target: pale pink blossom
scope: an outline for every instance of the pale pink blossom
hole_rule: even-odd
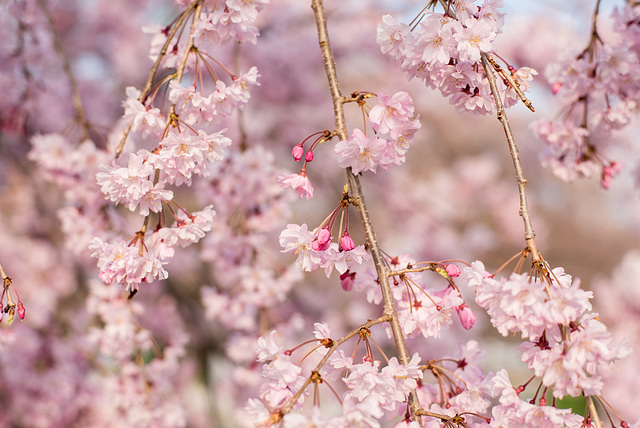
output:
[[[381,166],[384,170],[390,162],[389,152],[389,145],[387,141],[376,137],[368,138],[360,130],[356,128],[348,140],[340,141],[335,145],[335,151],[338,155],[338,164],[343,168],[351,167],[354,174],[364,171],[372,171],[375,173],[378,166]]]
[[[132,132],[142,131],[143,135],[160,135],[164,129],[166,124],[166,120],[164,116],[160,114],[159,108],[146,108],[138,99],[142,92],[131,86],[126,88],[127,99],[124,101],[123,106],[125,111],[124,116],[124,120],[132,123]]]
[[[306,174],[304,170],[298,174],[294,174],[282,175],[278,176],[278,183],[280,184],[280,188],[283,189],[290,187],[294,189],[300,197],[306,197],[306,199],[313,198],[314,188],[312,184]]]
[[[405,35],[409,33],[409,27],[405,24],[396,24],[395,21],[391,15],[385,14],[382,18],[382,23],[378,24],[376,41],[380,46],[382,52],[391,56],[398,57],[402,48],[402,43]]]
[[[315,238],[313,234],[309,232],[306,224],[299,225],[295,224],[289,224],[286,229],[281,232],[279,239],[280,245],[284,248],[281,252],[286,252],[292,254],[296,254],[298,257],[295,263],[304,271],[312,271],[318,268],[323,263],[322,253],[312,249],[311,245]]]
[[[384,134],[388,133],[393,129],[401,128],[406,121],[407,123],[414,113],[413,101],[407,92],[398,92],[391,96],[389,96],[383,92],[379,92],[377,96],[378,102],[369,112],[369,120],[373,129],[377,132]]]
[[[460,59],[464,61],[476,62],[480,61],[480,52],[490,52],[492,42],[496,36],[496,31],[495,26],[491,24],[489,20],[481,19],[479,20],[472,18],[464,20],[462,31],[458,32],[453,36],[457,43],[457,49]]]

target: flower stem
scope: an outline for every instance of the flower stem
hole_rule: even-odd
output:
[[[542,259],[535,241],[535,234],[530,217],[527,202],[525,188],[527,181],[524,177],[523,170],[519,158],[518,149],[503,105],[497,88],[495,76],[487,58],[487,53],[481,53],[481,59],[483,68],[490,85],[491,91],[496,104],[497,118],[503,126],[514,167],[520,200],[520,206],[519,213],[523,220],[525,231],[525,239],[527,247],[531,254],[534,264],[538,265],[542,265]]]
[[[361,219],[366,239],[367,246],[372,256],[382,293],[384,304],[384,315],[388,317],[398,354],[400,364],[406,365],[411,361],[406,345],[403,332],[398,318],[396,306],[389,283],[389,270],[386,265],[375,234],[367,209],[361,187],[359,176],[354,175],[351,168],[347,168],[347,178],[349,185],[350,201],[355,207]],[[314,12],[318,34],[318,40],[322,55],[333,103],[335,123],[335,134],[342,140],[347,140],[348,136],[343,107],[346,99],[341,93],[338,81],[333,54],[331,49],[327,27],[327,23],[322,0],[312,0],[312,8]],[[420,408],[416,393],[412,391],[409,396],[409,402],[413,420],[418,421],[422,427],[421,419],[415,414]]]

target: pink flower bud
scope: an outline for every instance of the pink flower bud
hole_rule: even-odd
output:
[[[348,269],[347,271],[340,275],[341,285],[344,291],[351,291],[355,282],[356,272],[350,272]]]
[[[21,320],[23,320],[25,316],[25,309],[22,302],[18,302],[18,313]]]
[[[340,240],[340,246],[343,251],[350,251],[354,249],[355,248],[355,244],[352,238],[349,236],[348,232],[345,231],[345,232],[341,239]]]
[[[460,275],[461,271],[459,267],[457,265],[453,264],[450,264],[446,266],[446,270],[447,274],[451,277],[457,277]]]
[[[306,162],[310,162],[312,161],[314,157],[314,153],[311,151],[307,151],[306,155],[305,156],[305,160]]]
[[[476,324],[477,320],[471,309],[464,303],[457,307],[456,306],[456,310],[461,322],[463,327],[468,330],[472,328]]]
[[[552,93],[555,95],[559,92],[563,85],[559,82],[557,82],[552,85]]]
[[[331,241],[331,233],[327,227],[324,227],[319,230],[315,240],[312,243],[312,249],[316,251],[325,251],[329,248]]]
[[[320,245],[324,245],[330,241],[331,239],[331,233],[327,227],[324,227],[318,231],[317,240]]]
[[[295,161],[299,161],[301,159],[304,152],[303,146],[300,144],[295,146],[294,147],[292,150],[292,155]]]

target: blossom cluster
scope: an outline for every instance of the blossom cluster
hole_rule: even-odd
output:
[[[412,119],[414,112],[413,100],[407,92],[398,92],[391,96],[381,92],[377,94],[378,104],[371,108],[368,118],[375,135],[369,137],[359,129],[355,128],[349,138],[338,142],[335,146],[335,151],[338,156],[338,164],[344,168],[351,167],[353,172],[371,171],[375,173],[378,166],[386,170],[389,165],[399,165],[405,162],[405,154],[414,142],[414,135],[421,125],[418,117]]]
[[[285,426],[303,426],[308,422],[334,427],[359,425],[364,426],[379,426],[377,421],[384,415],[385,411],[395,411],[406,401],[410,391],[416,388],[423,375],[418,354],[414,354],[408,364],[404,365],[399,363],[396,357],[387,360],[387,365],[381,368],[381,361],[372,359],[368,353],[361,363],[354,363],[353,357],[346,356],[342,349],[338,349],[330,355],[327,361],[318,374],[323,381],[335,385],[330,388],[335,392],[337,387],[335,383],[339,378],[346,389],[340,399],[342,406],[342,415],[327,419],[323,418],[316,405],[311,417],[296,412],[283,415]],[[277,410],[298,392],[307,378],[300,375],[303,371],[301,366],[292,362],[290,352],[275,344],[275,331],[258,339],[258,361],[263,362],[262,375],[265,381],[260,390],[261,400],[250,399],[245,410],[249,415],[254,426],[267,425],[273,416],[278,414]],[[315,337],[320,345],[329,339],[330,331],[326,323],[315,323]],[[305,399],[310,391],[304,391],[294,406],[294,410],[302,410]],[[321,345],[316,351],[322,354],[327,350]],[[269,412],[264,402],[273,410]]]
[[[556,61],[548,65],[544,74],[551,86],[553,94],[561,98],[567,112],[552,120],[541,119],[531,124],[534,135],[545,145],[541,155],[541,163],[552,170],[555,175],[565,181],[571,181],[579,177],[599,177],[603,188],[609,188],[612,179],[622,171],[623,163],[609,159],[611,149],[617,140],[615,132],[628,125],[637,110],[640,93],[640,66],[640,6],[626,6],[614,9],[610,18],[612,31],[604,37],[595,26],[589,45],[583,50],[565,50]]]
[[[442,267],[435,267],[434,270],[451,281],[447,287],[438,290],[427,285],[422,275],[415,273],[404,274],[399,278],[393,277],[389,279],[389,284],[396,302],[398,315],[404,334],[411,336],[417,333],[422,335],[426,338],[436,338],[440,336],[442,330],[451,326],[455,314],[459,317],[461,323],[465,329],[471,329],[476,322],[476,318],[472,311],[465,303],[460,292],[454,285],[453,280],[461,272],[455,264],[449,264]],[[366,293],[367,300],[371,303],[378,304],[382,302],[382,295],[375,270],[368,266],[362,275],[357,275],[354,281],[354,289]],[[395,268],[399,268],[415,265],[416,261],[405,254],[394,258],[387,258],[387,262]]]
[[[303,271],[310,272],[320,268],[324,269],[326,276],[330,276],[334,268],[342,275],[349,270],[354,270],[364,262],[371,259],[363,245],[355,246],[352,239],[347,235],[347,239],[341,239],[340,243],[331,242],[331,233],[326,227],[309,231],[307,224],[290,224],[281,232],[279,240],[284,252],[297,255],[296,264]]]
[[[579,280],[573,280],[561,267],[549,271],[547,276],[533,278],[529,275],[512,273],[507,279],[496,279],[486,272],[482,262],[476,261],[470,267],[463,269],[459,282],[475,289],[477,303],[488,311],[493,326],[504,336],[510,333],[521,333],[522,338],[530,340],[520,346],[522,359],[546,387],[552,387],[554,396],[561,398],[566,395],[597,395],[601,393],[602,384],[597,369],[608,367],[616,360],[627,356],[630,350],[625,345],[611,346],[612,337],[594,313],[590,313],[592,292],[579,289]]]
[[[418,78],[424,81],[427,86],[439,90],[460,111],[467,111],[477,114],[487,114],[495,112],[495,103],[486,77],[480,63],[481,55],[492,51],[492,44],[502,27],[504,14],[499,11],[503,0],[486,0],[479,6],[472,1],[458,2],[451,2],[443,13],[427,10],[419,24],[412,28],[408,24],[397,23],[391,15],[385,15],[377,31],[377,40],[382,52],[391,56],[401,62],[402,69],[407,72],[410,78]],[[526,90],[536,71],[526,67],[517,69],[508,66],[512,79],[522,92]],[[516,104],[518,100],[518,94],[511,85],[507,83],[501,93],[502,102],[507,107]],[[455,10],[452,3],[459,5]]]
[[[109,201],[125,205],[132,211],[146,217],[153,212],[160,216],[159,226],[148,235],[145,227],[128,242],[118,239],[113,243],[105,242],[99,237],[92,241],[93,256],[99,258],[100,276],[107,284],[116,281],[125,284],[129,290],[136,290],[140,283],[167,278],[168,273],[163,266],[175,253],[175,246],[183,247],[199,241],[212,226],[214,211],[211,205],[201,212],[189,213],[174,201],[174,192],[170,186],[191,185],[194,176],[208,177],[211,165],[223,159],[225,150],[231,145],[231,139],[225,135],[227,129],[215,129],[235,111],[243,110],[250,97],[249,88],[256,85],[259,75],[255,66],[240,76],[230,74],[231,85],[218,77],[210,66],[206,65],[215,84],[209,94],[201,76],[197,80],[199,63],[208,46],[202,38],[209,34],[232,33],[244,40],[241,34],[252,34],[253,42],[258,31],[245,23],[253,22],[264,2],[246,2],[228,1],[223,11],[213,9],[210,13],[205,10],[194,20],[199,36],[194,38],[194,45],[178,66],[194,73],[194,83],[186,89],[181,82],[182,76],[172,75],[167,84],[171,113],[166,117],[161,112],[163,106],[153,107],[154,97],[133,87],[126,88],[127,99],[123,103],[125,111],[123,120],[130,125],[130,131],[143,137],[154,137],[156,142],[153,150],[142,148],[125,154],[126,165],[120,165],[117,160],[102,166],[96,177],[101,190]],[[176,225],[169,228],[166,222],[167,210],[175,219]],[[213,19],[206,28],[202,26],[202,19]],[[158,47],[152,41],[152,53]]]

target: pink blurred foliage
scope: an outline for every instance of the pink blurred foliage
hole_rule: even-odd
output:
[[[451,417],[469,411],[468,426],[580,426],[584,418],[555,406],[564,396],[601,395],[621,414],[614,427],[639,417],[631,395],[638,390],[637,367],[640,318],[638,277],[640,260],[635,248],[637,185],[630,173],[638,153],[629,136],[637,108],[640,32],[638,7],[624,6],[598,16],[603,32],[589,62],[582,51],[590,42],[569,34],[573,49],[561,54],[552,36],[553,6],[542,16],[502,15],[500,0],[451,2],[458,15],[430,11],[412,32],[409,20],[424,6],[408,2],[389,11],[390,2],[327,1],[330,35],[341,85],[354,102],[346,105],[349,135],[335,139],[333,111],[313,15],[307,2],[288,0],[221,1],[117,0],[104,1],[10,0],[0,7],[0,190],[0,261],[5,272],[0,347],[0,425],[34,427],[178,427],[325,426],[418,427],[408,417],[407,395],[414,389],[424,410]],[[497,108],[480,62],[481,53],[494,50],[501,65],[543,114],[527,112],[508,80],[498,77],[499,93],[510,114],[529,181],[530,208],[547,264],[544,278],[502,264],[525,247],[517,191],[502,131],[491,118]],[[344,175],[346,167],[362,177],[369,210],[389,268],[406,273],[389,278],[389,286],[410,351],[406,365],[399,362],[390,326],[375,322],[386,302]],[[178,15],[191,11],[161,62],[152,87],[144,93],[146,79]],[[607,192],[590,185],[560,183],[539,167],[537,137],[546,142],[542,162],[565,181],[595,175]],[[194,14],[193,41],[198,52],[185,56]],[[288,402],[310,376],[317,376],[295,402]],[[442,419],[424,417],[424,427],[443,427]],[[336,351],[329,349],[340,337],[354,335]],[[328,354],[326,364],[314,375],[313,366]],[[527,23],[515,29],[508,20]],[[81,99],[83,118],[74,97]]]

